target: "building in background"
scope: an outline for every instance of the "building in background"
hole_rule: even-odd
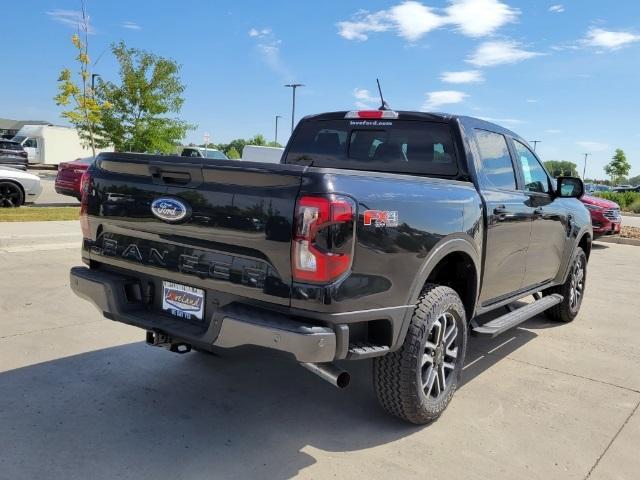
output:
[[[39,120],[15,120],[0,118],[0,138],[11,138],[25,125],[53,125],[51,122]]]

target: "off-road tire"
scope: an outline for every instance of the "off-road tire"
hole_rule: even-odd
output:
[[[374,387],[379,403],[388,413],[415,424],[426,424],[434,421],[441,415],[449,403],[459,383],[467,345],[467,322],[464,307],[457,293],[451,288],[427,283],[417,303],[402,347],[396,351],[374,359],[373,374]],[[455,336],[457,351],[454,364],[455,368],[451,370],[446,385],[437,398],[428,397],[423,384],[423,357],[435,322],[439,322],[444,314],[454,318],[457,329]]]
[[[549,309],[545,312],[547,317],[555,321],[567,323],[573,321],[579,312],[580,307],[584,296],[584,288],[586,284],[587,270],[587,259],[585,254],[581,247],[576,247],[576,251],[573,257],[568,275],[566,281],[562,284],[544,291],[545,295],[557,293],[563,296],[563,301]],[[579,301],[573,305],[572,289],[576,288],[574,282],[576,281],[575,274],[578,261],[581,264],[583,273],[581,279],[582,284]],[[575,289],[573,294],[575,295]]]

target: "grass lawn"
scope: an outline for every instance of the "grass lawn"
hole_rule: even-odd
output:
[[[14,222],[39,221],[79,220],[80,207],[35,207],[24,206],[17,208],[0,208],[0,222]]]

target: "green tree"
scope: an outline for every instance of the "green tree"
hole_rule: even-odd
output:
[[[543,162],[546,168],[551,175],[555,177],[562,176],[577,176],[577,166],[575,163],[568,161],[550,160]]]
[[[226,152],[227,157],[230,159],[240,159],[241,157],[238,151],[233,147],[230,147]]]
[[[246,142],[248,145],[265,146],[267,145],[267,142],[263,134],[257,134]]]
[[[196,127],[176,118],[168,118],[168,114],[178,114],[184,102],[182,95],[185,88],[179,77],[180,66],[173,60],[161,57],[140,49],[127,48],[123,41],[112,45],[112,52],[119,64],[120,85],[110,82],[101,82],[99,96],[111,106],[103,110],[101,116],[104,136],[112,142],[118,151],[146,152],[147,151],[169,153],[173,151],[175,144],[184,137],[187,131]]]
[[[88,51],[88,34],[89,26],[84,3],[82,2],[81,18],[78,27],[79,32],[83,34],[83,41],[77,33],[72,36],[72,42],[77,52],[76,60],[78,65],[79,84],[74,81],[74,76],[69,68],[63,69],[58,78],[58,93],[54,98],[57,105],[70,108],[60,114],[75,126],[82,141],[90,146],[95,157],[96,148],[106,147],[110,142],[100,135],[101,113],[111,107],[108,101],[101,101],[96,97],[96,93],[91,87],[90,57]]]
[[[279,143],[274,141],[270,141],[267,146],[272,147],[276,147],[280,148],[284,147]]]
[[[629,184],[634,185],[632,186],[640,185],[640,175],[636,175],[638,176],[630,177],[628,180]]]
[[[612,158],[611,162],[604,167],[605,172],[612,178],[612,183],[617,183],[621,178],[627,176],[631,168],[631,166],[627,160],[625,154],[623,150],[618,148]]]

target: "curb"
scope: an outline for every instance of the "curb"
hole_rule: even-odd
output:
[[[629,245],[636,246],[640,246],[640,239],[635,239],[616,237],[602,237],[594,240],[595,242],[611,243]]]
[[[640,214],[632,212],[620,211],[620,215],[622,216],[635,217],[640,217]]]
[[[28,207],[26,208],[33,207],[80,207],[80,203],[37,203],[35,204],[28,204],[23,206]]]

